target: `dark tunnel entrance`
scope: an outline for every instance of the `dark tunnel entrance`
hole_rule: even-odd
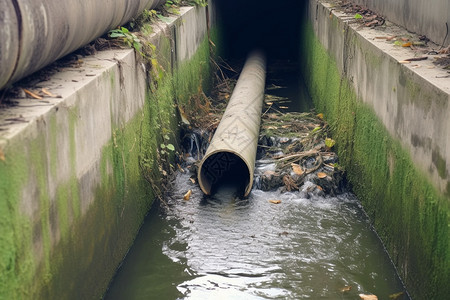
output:
[[[226,59],[242,59],[251,51],[256,48],[263,50],[266,54],[269,63],[273,60],[283,59],[284,60],[298,61],[299,56],[300,30],[302,23],[302,17],[305,11],[305,1],[299,0],[271,1],[243,0],[221,0],[217,1],[217,8],[218,18],[221,25],[223,36],[223,54]]]

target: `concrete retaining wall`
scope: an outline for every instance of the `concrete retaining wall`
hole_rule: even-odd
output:
[[[40,83],[29,88],[36,92],[43,88],[58,96],[40,99],[13,99],[15,106],[0,110],[0,244],[0,299],[88,299],[101,297],[120,262],[129,248],[154,198],[155,191],[149,182],[157,183],[162,175],[157,172],[159,164],[157,150],[162,142],[175,143],[175,133],[166,142],[161,132],[171,132],[176,125],[175,95],[194,93],[206,82],[203,78],[209,78],[209,45],[206,22],[206,8],[181,8],[180,15],[156,26],[150,40],[156,47],[155,53],[147,53],[154,58],[153,70],[132,50],[108,50],[71,62]],[[158,79],[158,87],[148,84]],[[181,83],[179,90],[174,80]]]
[[[450,83],[447,71],[434,65],[431,60],[409,63],[399,63],[404,60],[421,54],[376,37],[389,36],[393,31],[397,35],[412,35],[403,29],[392,26],[382,29],[370,29],[359,25],[351,15],[346,15],[337,8],[335,1],[322,1],[310,0],[302,43],[303,72],[307,85],[318,111],[323,112],[332,126],[342,164],[346,167],[356,193],[363,203],[398,270],[414,299],[440,299],[449,293],[450,269],[449,221],[450,185],[450,154],[448,146],[450,141],[449,101]]]
[[[406,28],[410,31],[414,32],[420,35],[425,35],[437,44],[441,45],[447,33],[446,22],[450,28],[450,2],[446,0],[422,1],[424,0],[398,0],[394,1],[382,0],[354,0],[353,2],[360,4],[380,14],[393,22]],[[447,36],[444,45],[450,45],[450,36]]]

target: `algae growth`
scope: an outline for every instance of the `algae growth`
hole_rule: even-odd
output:
[[[401,145],[399,141],[392,137],[370,107],[365,104],[358,97],[345,73],[345,63],[343,72],[339,69],[335,60],[327,52],[315,35],[311,23],[306,23],[304,29],[302,43],[302,54],[305,58],[302,67],[308,89],[318,111],[323,113],[332,130],[341,164],[345,167],[354,191],[361,200],[386,248],[413,298],[422,299],[436,299],[445,298],[449,292],[448,283],[450,279],[449,236],[449,199],[438,191],[422,172],[415,167],[410,155]],[[347,28],[338,34],[354,35]]]

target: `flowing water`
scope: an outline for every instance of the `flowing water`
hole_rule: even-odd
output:
[[[392,264],[358,200],[350,193],[334,197],[319,197],[303,198],[299,192],[281,193],[277,191],[265,192],[254,189],[248,198],[243,200],[235,197],[234,190],[228,186],[222,187],[214,197],[204,197],[197,185],[190,181],[191,174],[187,171],[178,173],[173,183],[173,189],[166,198],[167,205],[154,206],[148,216],[125,260],[116,275],[105,297],[106,300],[115,299],[360,299],[359,293],[378,295],[378,299],[389,299],[389,295],[405,291]],[[189,190],[193,190],[190,199],[186,201],[182,196]],[[269,200],[281,200],[278,205]],[[408,299],[406,294],[397,299]]]

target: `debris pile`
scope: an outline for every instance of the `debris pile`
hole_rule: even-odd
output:
[[[285,98],[266,95],[265,100],[265,111],[262,116],[255,173],[254,188],[264,190],[299,191],[305,199],[315,195],[320,196],[329,195],[333,196],[347,191],[347,183],[344,172],[338,164],[338,156],[332,151],[335,141],[329,137],[328,125],[323,119],[323,114],[318,114],[314,112],[280,112],[278,104],[284,102]],[[180,107],[184,128],[182,136],[183,159],[192,173],[191,180],[196,182],[197,169],[196,164],[202,157],[219,123],[236,81],[235,79],[226,79],[216,86],[210,97],[202,93],[191,98],[188,105]]]
[[[349,14],[355,14],[355,20],[360,21],[367,27],[373,27],[380,26],[385,24],[385,20],[382,16],[378,15],[369,9],[363,6],[348,2],[345,2],[340,5],[341,7],[344,11],[345,12]]]
[[[280,188],[284,191],[300,191],[303,197],[308,198],[312,195],[338,195],[346,190],[346,182],[343,170],[338,164],[338,156],[332,151],[335,141],[328,137],[328,125],[323,120],[323,115],[310,112],[303,113],[293,112],[286,113],[278,112],[263,114],[260,135],[258,157],[255,182],[256,187],[265,190],[270,190]]]

